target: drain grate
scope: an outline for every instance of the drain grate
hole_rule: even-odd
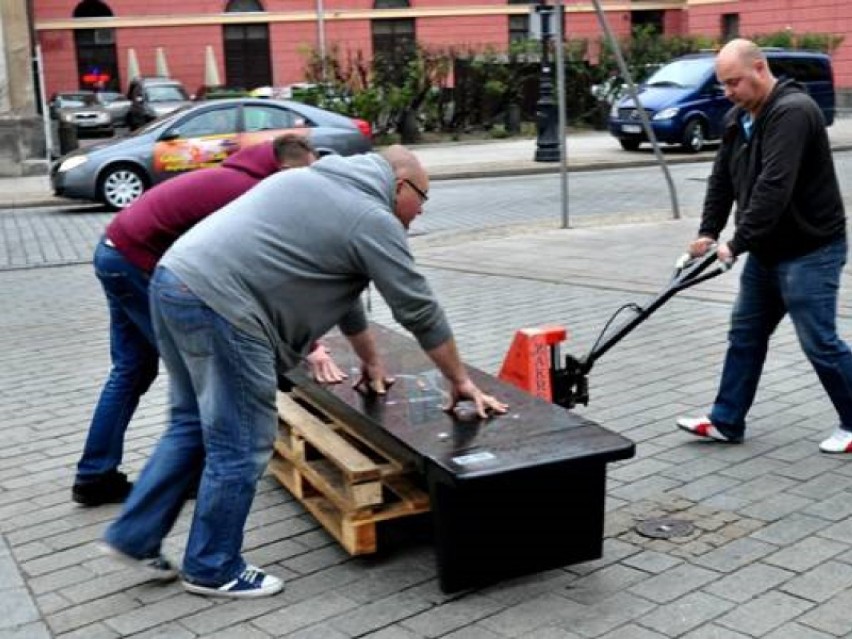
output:
[[[668,518],[652,518],[640,522],[635,526],[636,530],[640,535],[651,538],[660,539],[668,539],[674,537],[683,537],[692,534],[695,528],[690,521]]]

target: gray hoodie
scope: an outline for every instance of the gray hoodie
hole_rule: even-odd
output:
[[[345,158],[329,156],[304,169],[293,169],[271,176],[185,233],[165,254],[159,263],[177,275],[199,298],[238,329],[268,341],[276,351],[283,370],[294,366],[310,344],[337,324],[346,335],[356,334],[368,326],[359,296],[371,280],[390,307],[396,320],[414,335],[424,350],[434,348],[452,337],[451,330],[424,277],[417,272],[402,223],[394,216],[395,178],[389,163],[376,153]]]

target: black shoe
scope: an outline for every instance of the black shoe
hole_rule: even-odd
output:
[[[127,480],[126,474],[117,471],[112,471],[99,476],[95,479],[84,482],[75,482],[72,488],[72,500],[84,506],[96,506],[107,504],[124,502],[132,489],[133,484]]]

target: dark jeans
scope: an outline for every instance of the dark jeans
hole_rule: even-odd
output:
[[[770,337],[783,317],[789,314],[801,346],[838,413],[840,428],[852,431],[852,353],[847,345],[837,334],[836,321],[840,276],[847,257],[847,243],[843,238],[804,256],[774,265],[765,265],[752,255],[748,256],[741,278],[741,287],[732,314],[729,342],[718,393],[709,417],[723,434],[741,438],[746,428],[746,415],[753,402],[765,361]]]
[[[155,557],[179,513],[186,493],[203,464],[203,472],[184,557],[183,577],[201,585],[218,586],[240,575],[246,564],[241,554],[244,527],[258,482],[270,459],[277,430],[275,353],[269,343],[236,329],[199,299],[171,272],[159,266],[151,283],[151,312],[163,361],[169,373],[170,422],[132,490],[121,516],[108,529],[104,538],[114,547],[136,558]]]
[[[128,262],[117,249],[109,246],[103,240],[97,245],[93,259],[94,269],[106,296],[109,310],[111,367],[93,415],[82,455],[77,467],[77,481],[83,483],[93,480],[105,473],[116,470],[122,461],[125,432],[141,397],[149,388],[158,373],[158,356],[150,318],[148,295],[148,274]]]

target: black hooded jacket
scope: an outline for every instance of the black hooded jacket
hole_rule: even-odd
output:
[[[799,84],[789,80],[777,83],[753,125],[751,138],[747,139],[741,120],[744,110],[735,106],[726,116],[722,145],[715,160],[706,195],[699,235],[717,239],[727,223],[732,204],[736,203],[736,231],[729,245],[735,256],[749,251],[764,262],[773,263],[801,256],[844,236],[846,225],[844,209],[835,171],[823,116],[819,108]]]

